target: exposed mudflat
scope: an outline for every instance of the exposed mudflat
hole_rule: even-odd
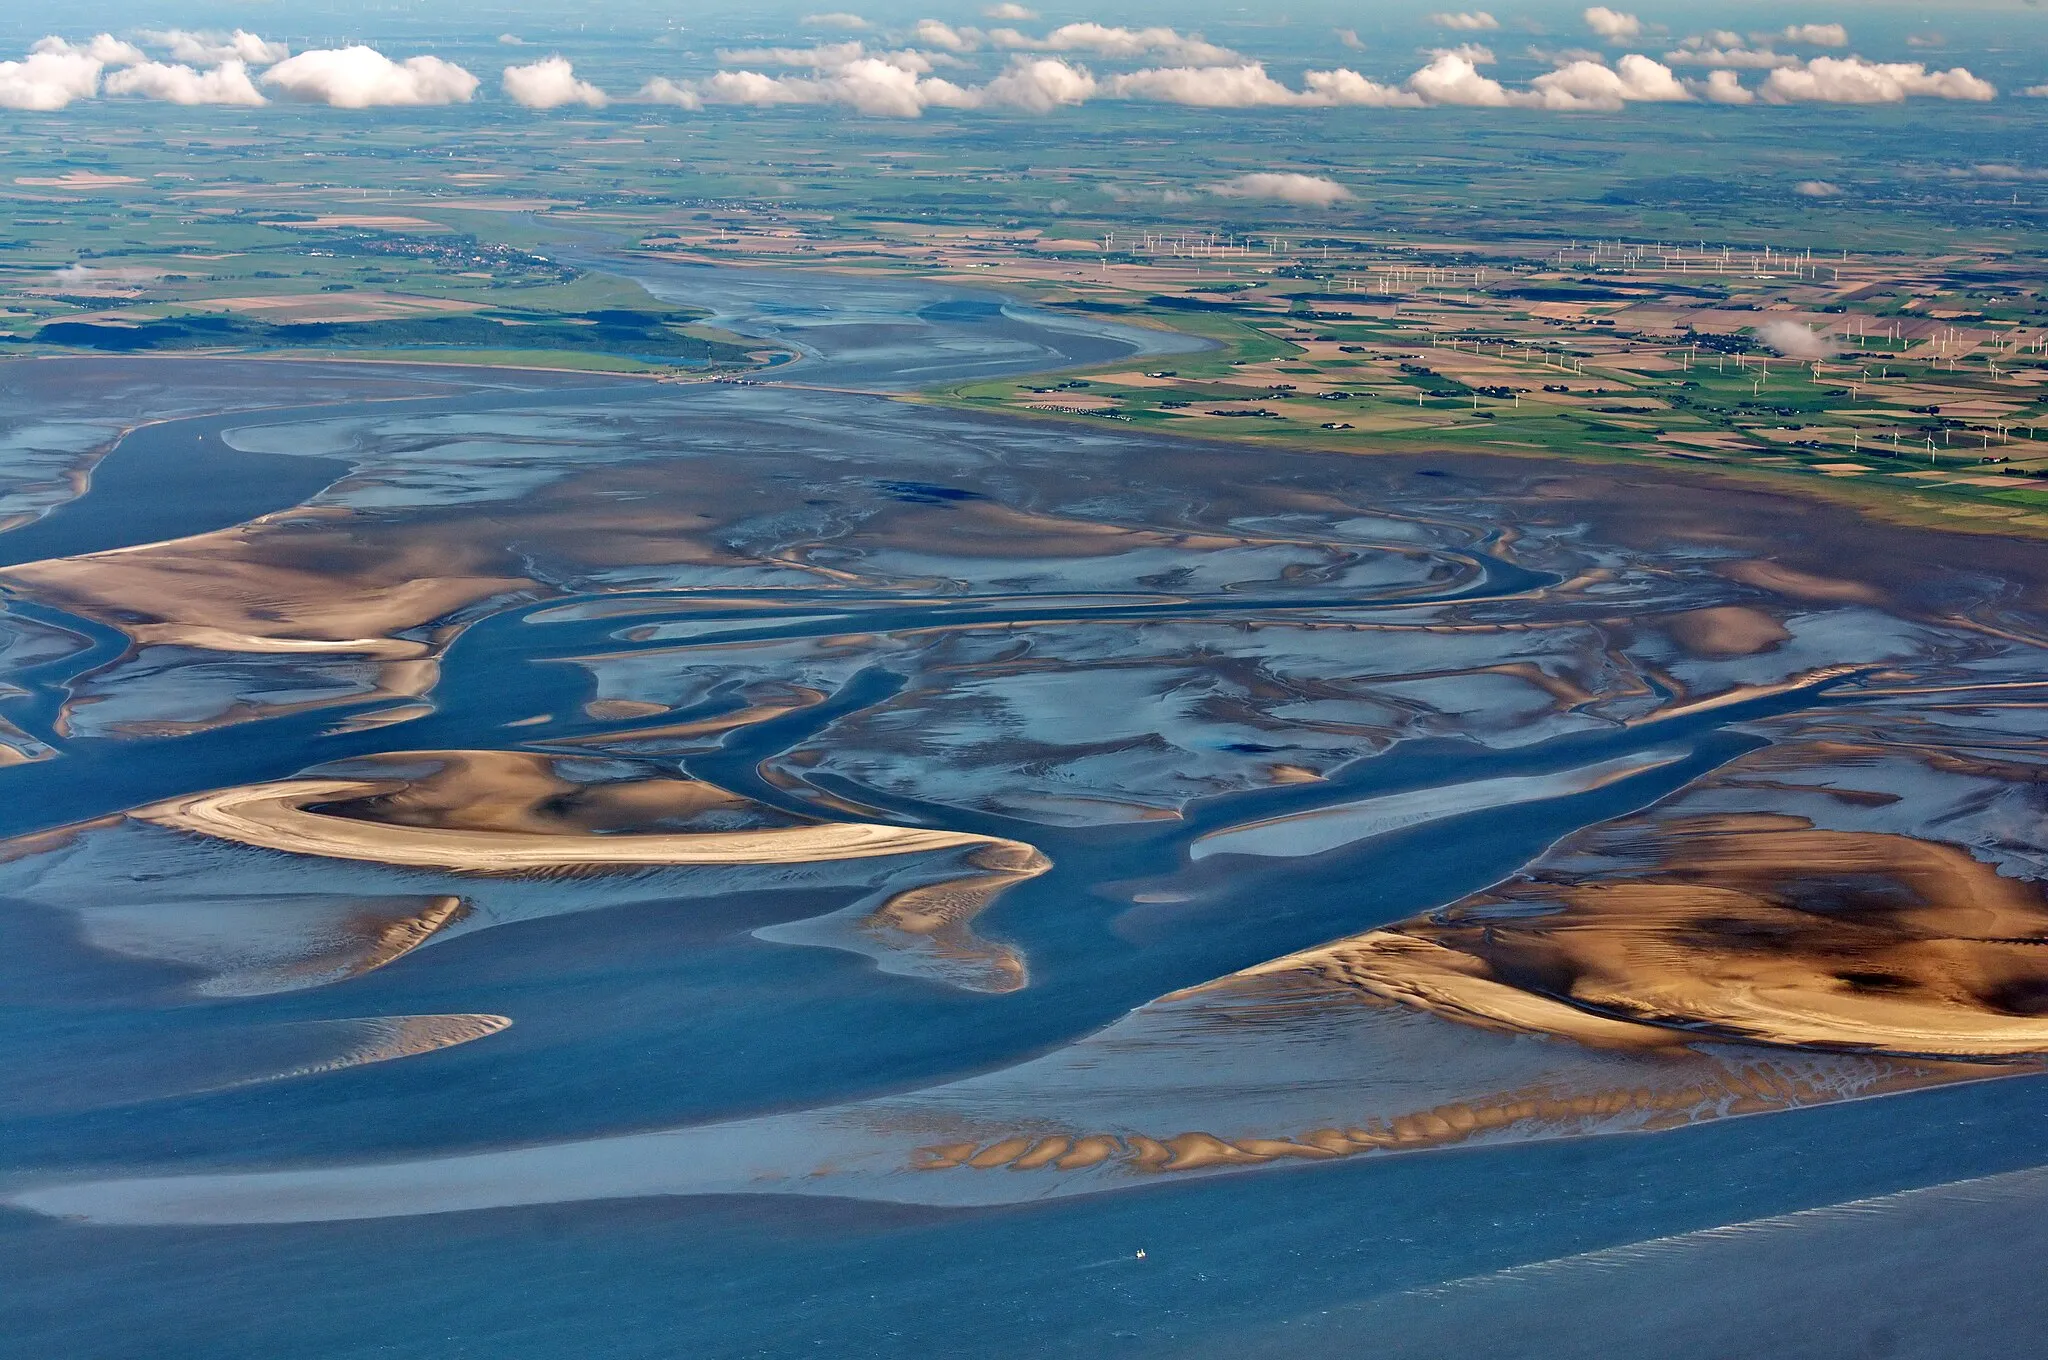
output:
[[[658,1320],[653,1286],[796,1319],[856,1296],[894,1300],[855,1325],[848,1352],[879,1351],[919,1261],[980,1261],[1039,1321],[939,1266],[964,1315],[911,1330],[961,1354],[992,1326],[1055,1353],[1132,1325],[1158,1353],[1185,1353],[1205,1306],[1276,1326],[1381,1292],[2032,1165],[2048,1100],[2031,1077],[2048,1051],[2048,562],[2037,545],[1939,535],[1662,470],[1595,471],[1522,459],[1305,456],[971,417],[843,391],[234,361],[106,360],[0,366],[5,445],[0,628],[0,1045],[16,1072],[0,1110],[8,1223],[46,1281],[91,1295],[234,1223],[269,1255],[352,1279],[397,1243],[422,1244],[377,1336],[471,1274],[510,1294],[564,1289],[525,1244],[558,1234],[622,1312]],[[1127,352],[1133,338],[894,284],[783,306],[769,274],[727,281],[680,269],[648,281],[806,354],[789,373],[825,387],[882,387]],[[156,1235],[103,1235],[52,1223],[154,1225]],[[1141,1247],[1180,1273],[1127,1280]]]

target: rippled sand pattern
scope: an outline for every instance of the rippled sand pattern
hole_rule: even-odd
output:
[[[369,903],[342,928],[347,944],[330,954],[290,960],[290,964],[269,970],[239,969],[196,989],[207,995],[250,995],[315,986],[365,974],[403,956],[467,914],[469,908],[459,896],[432,897],[416,914],[394,917],[375,912],[377,904]]]
[[[1683,1085],[1638,1087],[1576,1093],[1543,1087],[1367,1119],[1361,1126],[1318,1128],[1283,1136],[1222,1138],[1205,1132],[1186,1132],[1160,1137],[1137,1134],[1005,1138],[988,1144],[958,1143],[918,1148],[912,1153],[912,1169],[930,1171],[955,1169],[1077,1170],[1112,1161],[1136,1173],[1176,1172],[1259,1165],[1283,1159],[1322,1160],[1369,1152],[1424,1151],[1490,1135],[1536,1138],[1592,1133],[1614,1125],[1653,1132],[1709,1118],[1783,1111],[1840,1098],[1843,1093],[1805,1078],[1805,1073],[1765,1060],[1732,1063],[1710,1077]],[[1972,1076],[1969,1070],[1898,1064],[1853,1092],[1860,1096],[1888,1094]]]
[[[928,939],[935,957],[945,964],[982,973],[975,990],[995,992],[1014,991],[1028,984],[1028,967],[1022,955],[1012,948],[983,941],[972,932],[971,924],[1004,890],[1046,872],[1052,865],[1044,855],[1028,845],[999,842],[966,855],[965,863],[982,874],[909,889],[892,896],[860,923],[862,929],[888,938],[892,933]]]
[[[507,1016],[488,1014],[423,1014],[257,1024],[177,1025],[143,1039],[118,1045],[86,1036],[71,1036],[16,1071],[17,1084],[0,1098],[0,1117],[45,1118],[273,1086],[425,1056],[495,1036],[513,1025]]]

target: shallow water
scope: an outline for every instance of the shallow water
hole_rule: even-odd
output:
[[[42,470],[70,446],[37,436],[40,521],[2,535],[0,845],[0,1047],[16,1076],[0,1109],[7,1332],[32,1355],[494,1355],[1337,1352],[1368,1333],[1383,1353],[1945,1354],[1959,1305],[1868,1280],[2004,1269],[1981,1230],[2030,1206],[2040,1163],[2043,894],[2044,594],[2036,548],[1887,527],[1678,474],[1475,458],[1303,456],[924,410],[850,392],[1104,358],[1133,337],[913,284],[683,269],[634,260],[635,278],[805,354],[783,387],[385,370],[353,401],[346,369],[177,361],[178,382],[142,382],[146,360],[12,366],[0,408],[48,412],[69,386],[121,440],[68,502]],[[1988,1299],[1962,1331],[2025,1350],[2037,1323]],[[1817,1250],[1840,1262],[1803,1294],[1765,1287],[1779,1260]]]

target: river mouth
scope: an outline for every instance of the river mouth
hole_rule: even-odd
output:
[[[788,307],[786,281],[674,270],[650,281],[805,353],[788,386],[388,374],[375,400],[351,400],[339,365],[322,400],[294,399],[287,366],[223,362],[222,375],[280,371],[271,409],[176,414],[138,393],[88,492],[1,539],[0,908],[23,944],[0,971],[24,1092],[7,1111],[11,1202],[45,1216],[168,1227],[345,1220],[654,1198],[780,1195],[966,1210],[1143,1189],[1164,1203],[1218,1178],[1248,1211],[1294,1182],[1453,1146],[1536,1166],[1549,1146],[1855,1102],[1865,1129],[1913,1146],[1916,1101],[1968,1102],[2037,1070],[2048,939],[2040,859],[2048,596],[2037,549],[1869,523],[1848,512],[1648,469],[1590,470],[1510,458],[1296,454],[954,413],[863,394],[1131,352],[1119,332],[1044,326],[1026,310],[894,284]],[[1807,1126],[1789,1115],[1732,1138],[1793,1149]],[[1772,1184],[1797,1201],[1820,1173],[1784,1162]],[[1420,1203],[1456,1175],[1404,1171]],[[1953,1164],[1986,1170],[2013,1145],[1986,1145]],[[170,1110],[189,1134],[171,1147],[150,1134]]]

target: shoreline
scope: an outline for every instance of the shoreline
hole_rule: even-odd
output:
[[[1582,470],[1629,468],[1661,473],[1703,488],[1728,484],[1837,506],[1891,527],[1963,534],[1979,539],[2005,537],[2048,542],[2048,512],[1962,499],[1951,505],[1909,491],[1843,479],[1822,480],[1801,474],[1698,457],[1659,459],[1608,451],[1596,445],[1570,451],[1490,442],[1483,450],[1446,443],[1432,447],[1345,446],[1313,438],[1235,437],[1219,432],[1182,432],[1150,425],[1131,425],[1128,433],[1230,449],[1313,454],[1352,458],[1496,458]],[[6,362],[233,362],[305,365],[341,365],[383,369],[436,369],[465,374],[530,373],[676,386],[714,385],[718,377],[630,370],[564,368],[559,366],[357,357],[341,353],[331,355],[230,352],[115,355],[81,352],[74,354],[21,355],[0,357],[0,372]],[[901,391],[749,376],[750,384],[799,391],[823,391],[1045,425],[1102,428],[1102,416],[995,404],[954,395],[954,384]],[[140,429],[195,417],[145,419],[127,428],[84,468],[87,475],[126,438]],[[0,541],[90,494],[89,479],[81,495],[31,520],[0,531]],[[1036,372],[1086,374],[1129,361],[1119,360]],[[397,403],[419,398],[388,397],[362,400]],[[742,370],[749,375],[776,370]]]

